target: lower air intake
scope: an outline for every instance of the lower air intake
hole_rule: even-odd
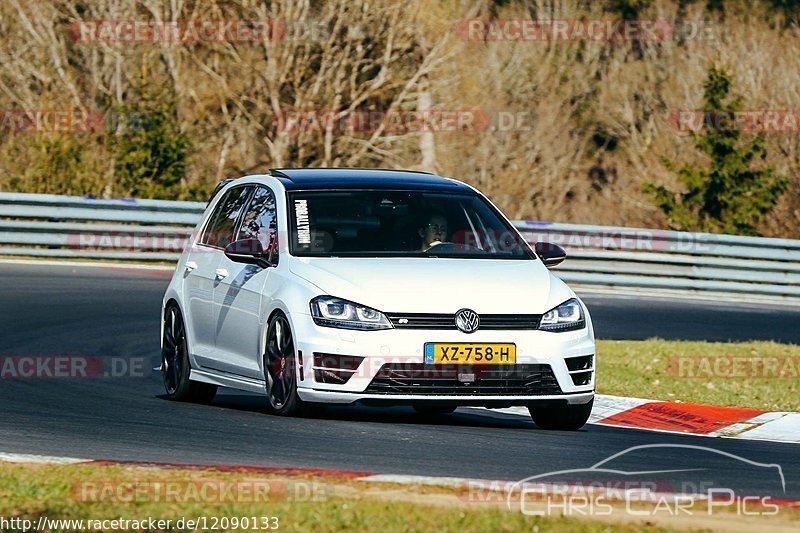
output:
[[[343,385],[347,383],[357,370],[364,358],[363,357],[344,355],[320,353],[314,353],[314,380],[319,383]]]
[[[423,363],[397,363],[383,365],[368,387],[365,392],[372,394],[439,395],[507,396],[518,395],[556,395],[562,393],[551,367],[545,364],[501,365],[427,365]]]

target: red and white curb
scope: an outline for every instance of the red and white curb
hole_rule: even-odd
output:
[[[200,465],[172,463],[100,460],[70,457],[0,452],[0,463],[70,465],[121,466],[168,469],[205,471],[285,476],[312,476],[333,479],[386,483],[413,484],[449,487],[465,487],[479,485],[507,486],[514,481],[492,481],[464,478],[409,475],[375,474],[367,472],[327,469],[270,467],[239,465]]]
[[[373,483],[432,486],[466,490],[466,501],[474,503],[500,503],[505,502],[510,505],[510,495],[524,487],[525,481],[495,480],[411,475],[375,474],[355,471],[227,465],[199,465],[168,463],[98,460],[0,452],[0,462],[27,464],[44,464],[67,465],[87,464],[99,466],[123,466],[160,469],[191,470],[210,472],[243,473],[255,475],[303,476]],[[643,495],[637,493],[636,501],[664,502],[676,497],[684,498],[688,495],[669,492],[652,492],[646,495],[647,500],[641,500]],[[613,487],[601,488],[593,488],[591,494],[603,494],[610,500],[623,500],[630,491]],[[564,487],[570,486],[545,482],[536,484],[537,494],[564,494]],[[782,507],[800,509],[800,500],[771,498],[769,503]],[[692,497],[698,500],[706,500],[709,495],[693,494]]]
[[[593,424],[713,437],[722,437],[752,440],[761,440],[791,443],[800,443],[800,412],[771,412],[755,409],[720,407],[678,402],[673,402],[605,395],[596,395],[592,412],[588,423]],[[527,408],[513,407],[493,411],[529,417]]]

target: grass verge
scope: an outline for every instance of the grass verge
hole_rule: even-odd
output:
[[[584,512],[573,513],[576,517],[562,517],[558,507],[546,516],[529,516],[506,508],[504,492],[487,494],[473,489],[375,483],[325,476],[296,475],[292,476],[193,468],[166,468],[88,464],[56,465],[0,463],[0,520],[27,519],[38,525],[43,516],[49,521],[39,531],[97,531],[98,521],[124,520],[141,521],[140,531],[152,530],[147,523],[149,519],[172,522],[157,526],[160,530],[176,531],[203,528],[186,526],[186,520],[205,520],[205,529],[240,531],[423,531],[456,532],[513,531],[544,532],[549,531],[606,532],[697,530],[708,531],[759,530],[762,525],[772,530],[796,531],[799,523],[797,511],[785,508],[774,516],[741,516],[730,509],[708,516],[701,512],[689,515],[662,509],[658,512],[631,514],[623,503],[616,504],[614,513],[602,517]],[[53,526],[53,520],[84,520],[83,527],[72,525]],[[106,522],[102,529],[134,529],[132,524],[116,525]],[[531,509],[544,509],[543,504],[533,503]],[[251,520],[248,528],[242,523],[245,516]],[[4,530],[20,530],[13,527],[0,526]],[[238,527],[233,526],[233,518],[239,519]]]
[[[800,346],[767,342],[723,343],[652,340],[642,341],[616,341],[602,340],[597,342],[598,362],[597,393],[724,406],[753,408],[774,411],[800,411]]]
[[[266,524],[272,527],[277,516],[277,531],[312,531],[316,533],[331,531],[568,531],[591,532],[608,531],[609,523],[574,518],[526,516],[519,512],[509,512],[497,498],[491,503],[474,503],[456,490],[433,487],[365,483],[359,481],[297,476],[287,477],[216,471],[148,468],[128,466],[66,465],[40,465],[0,463],[0,517],[27,519],[37,523],[41,516],[51,520],[171,520],[169,530],[186,530],[178,525],[180,519],[195,520],[204,516],[207,529],[217,524],[219,530],[254,531]],[[614,531],[664,531],[652,523],[615,523]],[[71,527],[50,527],[50,531],[71,531],[79,529]],[[249,528],[243,528],[243,517],[253,518]],[[231,524],[234,517],[240,520],[238,529]],[[105,523],[105,529],[114,529],[113,524]]]

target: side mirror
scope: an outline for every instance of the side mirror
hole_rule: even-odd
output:
[[[546,242],[537,242],[535,245],[535,251],[546,267],[550,268],[559,264],[566,258],[566,251],[558,245]]]
[[[259,240],[251,237],[246,239],[242,239],[232,242],[225,247],[224,252],[227,257],[235,262],[249,264],[254,264],[266,268],[275,266],[274,253],[271,251],[267,252]]]

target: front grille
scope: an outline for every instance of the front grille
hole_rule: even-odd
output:
[[[400,329],[426,329],[455,330],[455,314],[400,313],[387,313],[386,315],[394,327]],[[534,314],[484,314],[479,316],[480,322],[479,330],[537,330],[542,315]]]
[[[545,364],[500,365],[427,365],[423,363],[393,363],[384,364],[365,391],[372,394],[456,395],[489,395],[500,396],[523,395],[556,395],[562,392],[550,366]]]

